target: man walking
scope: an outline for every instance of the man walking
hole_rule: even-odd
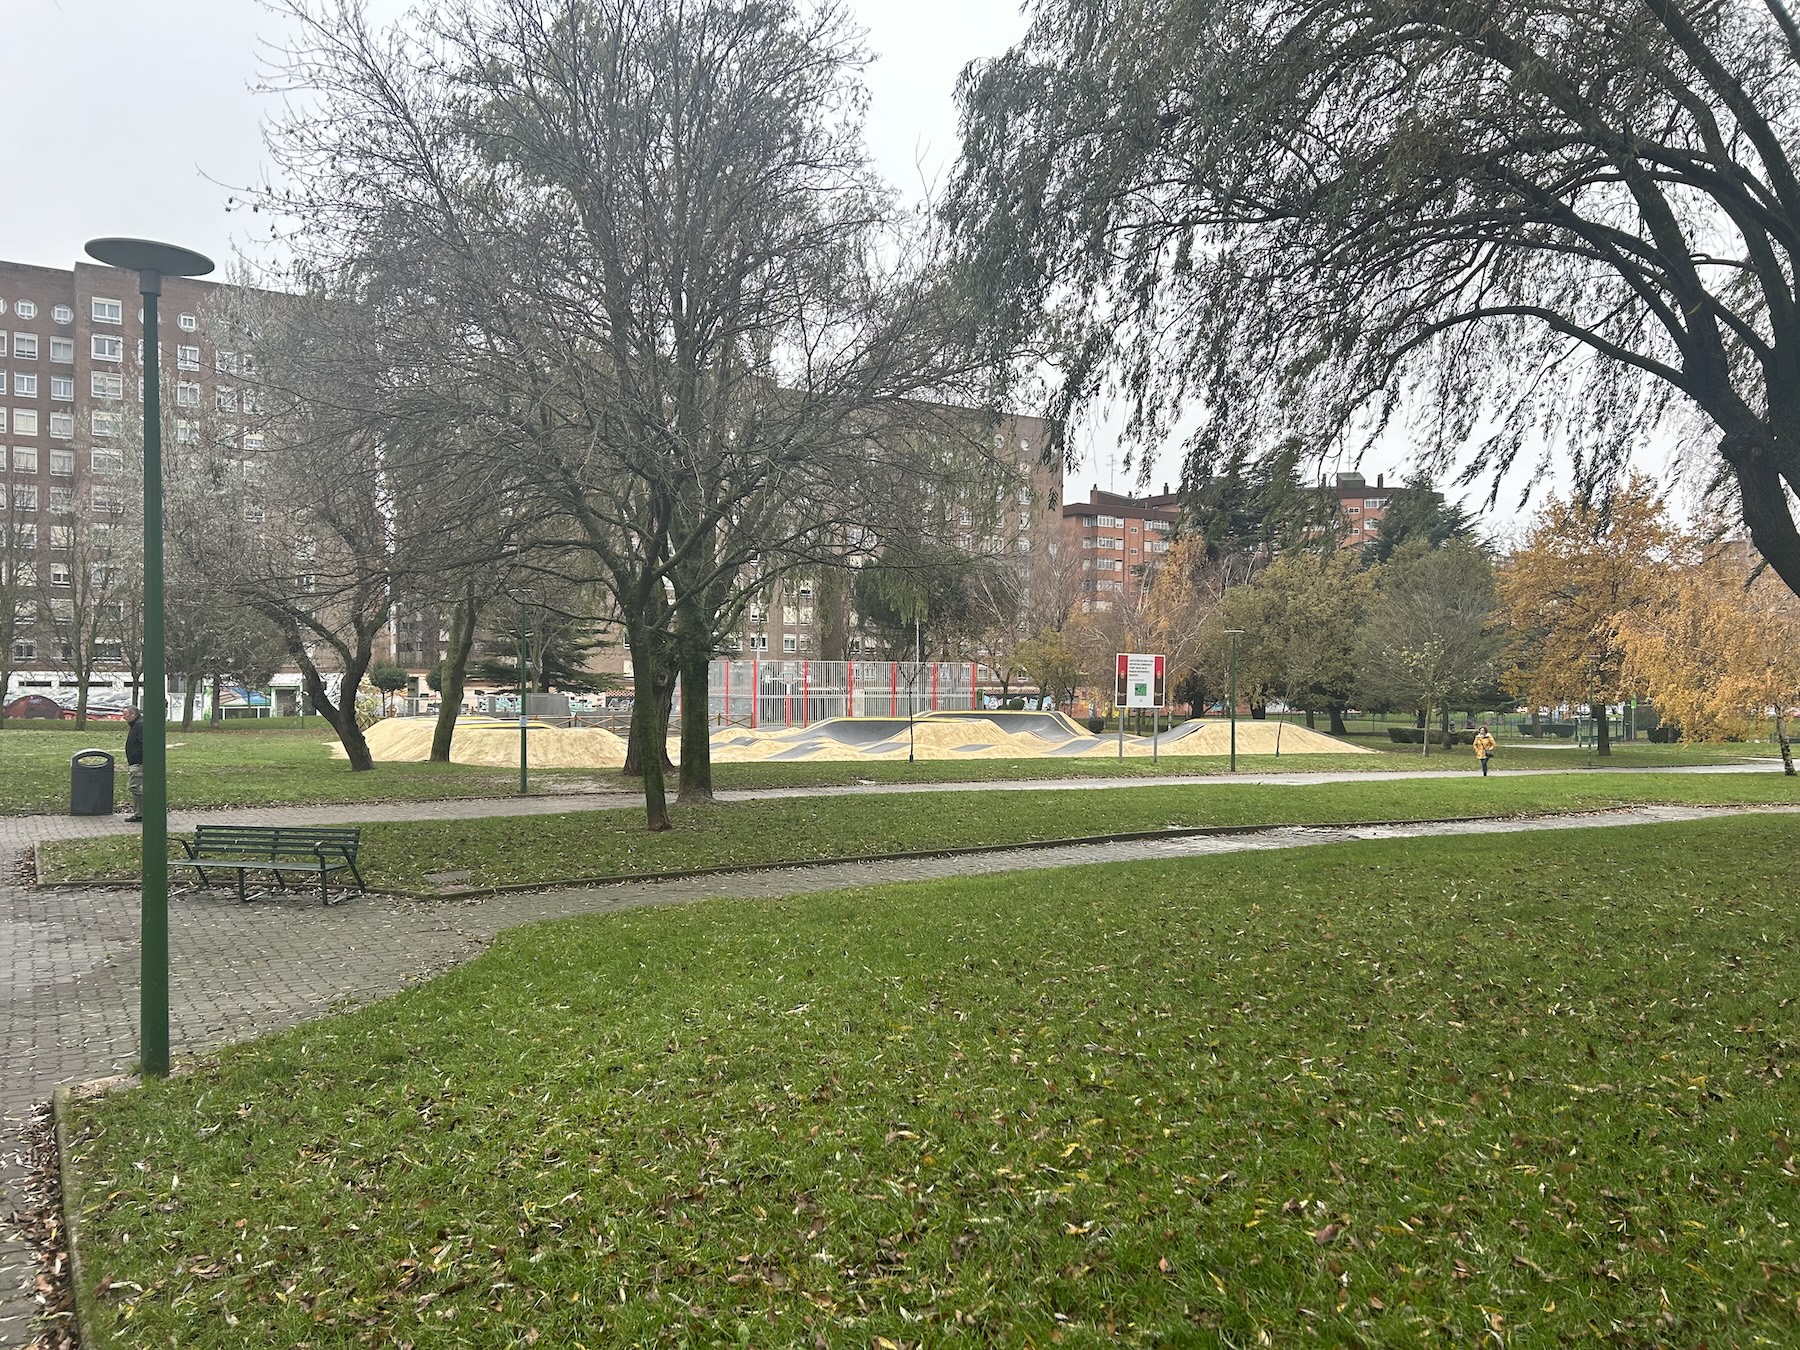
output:
[[[134,707],[125,710],[124,717],[128,725],[125,749],[127,768],[127,783],[132,803],[132,812],[125,819],[130,822],[142,821],[142,812],[144,735],[141,711]]]

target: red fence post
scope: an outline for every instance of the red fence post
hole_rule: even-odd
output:
[[[810,660],[803,661],[803,688],[802,713],[802,727],[809,725],[810,711]]]
[[[847,663],[847,677],[845,711],[843,715],[847,717],[854,716],[854,661]]]
[[[750,698],[750,726],[752,730],[757,729],[758,721],[758,711],[760,684],[759,675],[759,658],[752,657],[752,690]]]
[[[931,710],[935,712],[938,708],[938,680],[939,664],[934,661],[931,665],[932,674],[931,687]]]

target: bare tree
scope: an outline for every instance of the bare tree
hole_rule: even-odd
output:
[[[932,399],[951,387],[943,356],[964,335],[966,309],[952,290],[921,278],[915,247],[862,161],[854,39],[833,7],[809,13],[787,0],[751,5],[624,0],[460,0],[410,28],[376,33],[353,5],[290,0],[302,38],[283,60],[283,79],[315,92],[314,105],[276,129],[273,147],[291,180],[295,242],[344,299],[354,301],[385,356],[380,397],[366,405],[390,427],[456,424],[480,443],[514,505],[567,522],[566,540],[588,549],[618,608],[638,683],[633,744],[661,747],[676,673],[684,680],[683,798],[711,796],[705,670],[719,639],[773,572],[843,558],[880,513],[880,492],[914,448],[910,428],[942,416]],[[648,825],[669,826],[660,754],[641,756]]]

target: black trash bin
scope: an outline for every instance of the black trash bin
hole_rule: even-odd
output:
[[[70,815],[109,815],[113,813],[115,786],[115,763],[113,754],[99,749],[85,749],[71,758],[71,798]]]

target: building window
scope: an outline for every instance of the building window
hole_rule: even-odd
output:
[[[36,396],[38,392],[38,376],[34,373],[17,372],[14,377],[14,392],[21,396]]]
[[[118,324],[122,323],[122,305],[119,300],[111,299],[93,298],[91,312],[93,321],[99,323]]]
[[[55,323],[64,324],[72,323],[73,311],[71,307],[64,305],[53,306],[53,319]]]
[[[50,584],[54,587],[69,588],[73,582],[70,568],[67,563],[53,562],[50,567]]]
[[[15,545],[21,549],[36,550],[38,542],[37,525],[33,522],[27,523],[15,523],[13,530]]]
[[[194,332],[197,328],[197,317],[190,313],[183,313],[178,316],[177,324],[180,330],[186,332]]]
[[[52,486],[48,494],[48,509],[54,513],[67,513],[75,509],[74,497],[70,489],[66,487]]]
[[[29,640],[15,640],[12,645],[12,652],[15,659],[23,661],[33,660],[36,656],[36,648],[35,643]]]
[[[49,358],[52,363],[71,364],[74,360],[74,340],[70,338],[61,338],[53,336],[50,340],[50,351]],[[0,347],[3,347],[3,340],[0,340]]]
[[[95,334],[91,338],[91,354],[94,359],[115,362],[123,361],[123,339],[116,336]]]
[[[796,654],[798,649],[797,640],[797,636],[793,634],[785,634],[782,639],[782,650],[784,654]]]
[[[178,346],[176,349],[178,369],[191,370],[200,370],[200,352],[197,346]]]
[[[18,317],[26,319],[36,318],[37,308],[34,302],[27,300],[20,300],[16,306],[16,313]]]
[[[74,397],[74,377],[53,375],[50,379],[50,397],[56,401],[72,401]]]
[[[49,454],[49,471],[53,476],[72,477],[75,470],[75,456],[73,450],[61,449],[50,449]]]
[[[118,372],[97,372],[90,373],[90,391],[94,397],[110,400],[122,399],[124,390],[123,375]]]
[[[91,428],[94,435],[108,438],[120,435],[121,425],[120,414],[111,411],[95,410],[91,413]]]
[[[38,432],[38,414],[36,410],[24,409],[14,409],[13,414],[13,434],[20,436],[35,436]]]
[[[752,634],[748,641],[748,647],[750,651],[766,652],[768,647],[766,634]]]
[[[48,430],[50,437],[57,439],[71,439],[74,434],[74,418],[72,412],[53,412],[49,415]]]
[[[38,489],[35,484],[20,484],[13,487],[13,504],[17,509],[32,511],[37,510],[39,504]]]
[[[1363,508],[1369,510],[1376,510],[1385,508],[1388,502],[1388,498],[1368,498],[1363,500]]]
[[[89,499],[92,508],[96,513],[122,511],[124,507],[123,497],[119,489],[111,485],[95,484],[90,488]]]
[[[16,359],[36,360],[38,355],[38,339],[35,334],[15,333],[13,337],[13,354]]]
[[[247,414],[258,414],[263,411],[259,391],[252,389],[244,389],[241,393],[241,407],[243,412]]]
[[[215,389],[216,406],[218,411],[227,412],[236,412],[238,408],[238,398],[237,391],[230,387],[222,386]]]
[[[236,353],[220,351],[215,354],[215,370],[219,373],[236,375],[238,369]]]
[[[67,550],[72,546],[73,532],[71,526],[52,524],[50,531],[49,545],[54,549]]]
[[[243,449],[247,452],[261,452],[264,447],[264,435],[260,433],[247,433],[243,439]]]
[[[178,406],[187,407],[197,407],[200,402],[201,387],[198,383],[178,382],[176,388],[176,402]]]
[[[101,449],[97,448],[91,451],[90,467],[94,473],[110,475],[122,473],[124,466],[122,452],[114,449]]]
[[[189,419],[177,418],[175,426],[176,434],[176,440],[178,444],[192,444],[197,442],[198,436],[197,424]]]

